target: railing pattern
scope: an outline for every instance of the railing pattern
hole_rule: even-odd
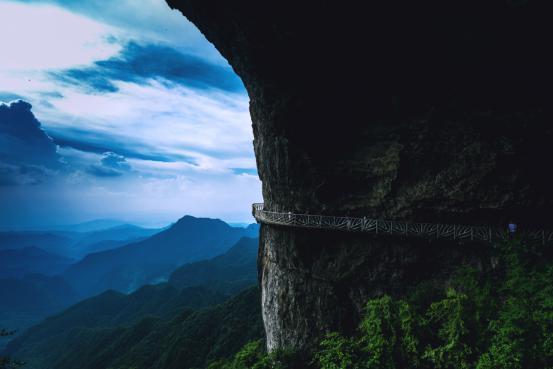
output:
[[[494,242],[507,239],[509,235],[506,229],[501,229],[493,227],[481,226],[423,223],[414,223],[354,217],[301,214],[286,212],[277,212],[266,210],[263,203],[255,203],[252,207],[253,215],[257,222],[275,225],[306,228],[363,232],[371,233],[375,235],[391,235],[407,237],[419,237],[460,241]],[[548,244],[553,242],[553,231],[542,230],[517,231],[516,236],[530,243]]]

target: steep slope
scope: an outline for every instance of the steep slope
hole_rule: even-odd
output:
[[[23,278],[15,279],[0,279],[0,327],[15,331],[19,334],[26,329],[50,315],[58,312],[79,300],[79,296],[63,278],[59,277],[51,277],[40,275],[28,275]],[[0,341],[0,352],[8,339],[7,337]]]
[[[129,292],[145,284],[162,280],[168,278],[169,274],[180,265],[189,262],[209,258],[227,251],[244,233],[244,229],[234,228],[219,220],[185,216],[168,229],[140,242],[128,245],[115,249],[89,255],[79,262],[70,267],[63,275],[81,293],[88,296],[109,289],[113,289],[124,292]]]
[[[71,264],[73,260],[48,252],[36,247],[27,247],[22,249],[8,250],[0,250],[0,278],[15,278],[22,277],[27,274],[41,274],[50,275],[59,274]]]
[[[66,281],[62,278],[58,276],[51,277],[35,274],[37,275],[28,275],[23,278],[17,279],[0,279],[0,308],[0,312],[13,312],[54,311],[62,308],[66,306],[70,303],[75,302],[78,296]]]
[[[192,286],[209,285],[211,289],[216,289],[220,292],[226,294],[233,294],[242,289],[255,283],[257,279],[257,271],[256,266],[259,238],[244,238],[240,240],[229,250],[223,255],[207,260],[186,264],[180,267],[173,272],[170,277],[168,283],[178,288],[183,288]]]
[[[152,315],[126,326],[109,326],[93,328],[81,325],[70,327],[63,327],[63,333],[52,336],[42,336],[40,342],[25,343],[29,338],[24,335],[8,345],[7,353],[16,358],[25,358],[27,369],[73,369],[77,367],[84,369],[133,368],[139,369],[164,368],[185,368],[200,367],[215,359],[232,355],[245,343],[253,339],[259,339],[262,335],[262,325],[259,304],[259,291],[253,287],[223,304],[194,312],[184,308],[180,314],[172,319],[163,319]],[[32,329],[29,333],[35,334]]]
[[[8,352],[24,360],[29,368],[73,368],[81,358],[87,356],[86,365],[100,369],[105,365],[124,362],[126,366],[153,367],[153,361],[160,367],[176,367],[182,362],[204,363],[233,353],[248,340],[259,338],[262,332],[258,292],[248,292],[221,307],[192,314],[193,310],[218,303],[256,281],[256,262],[257,239],[243,238],[224,255],[209,260],[188,264],[179,269],[178,278],[172,279],[174,284],[167,283],[144,287],[129,295],[109,291],[81,302],[33,327],[12,342],[8,348]],[[229,270],[222,270],[225,264],[229,265]],[[189,281],[184,280],[186,276],[194,277]]]

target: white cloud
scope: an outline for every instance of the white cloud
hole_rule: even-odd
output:
[[[252,151],[253,136],[249,114],[247,97],[240,94],[228,94],[212,91],[199,91],[176,85],[171,87],[151,79],[149,86],[123,82],[115,82],[118,92],[99,95],[90,95],[74,89],[63,90],[64,98],[52,100],[50,107],[41,107],[37,109],[38,115],[49,117],[43,122],[47,130],[54,132],[62,132],[77,126],[98,137],[108,137],[121,145],[127,145],[129,149],[139,148],[144,154],[152,154],[189,157],[194,159],[200,167],[210,168],[214,167],[214,161],[227,164],[227,168],[241,167],[255,168]]]
[[[32,5],[43,4],[54,4],[119,29],[124,30],[128,37],[157,42],[167,43],[184,52],[193,54],[219,64],[227,64],[226,60],[220,55],[213,45],[208,42],[198,29],[177,10],[171,10],[165,0],[119,0],[115,1],[95,0],[12,0]]]
[[[226,63],[195,27],[176,11],[170,11],[163,0],[126,0],[107,2],[103,0],[76,1],[62,0],[34,0],[22,2],[0,1],[0,34],[3,38],[0,62],[0,89],[11,94],[22,96],[33,104],[33,111],[47,132],[73,140],[100,146],[124,156],[129,167],[117,177],[95,176],[86,169],[103,162],[103,152],[83,151],[63,146],[57,150],[65,164],[63,173],[52,183],[34,186],[32,192],[24,186],[10,188],[0,193],[0,202],[15,210],[8,217],[0,218],[0,222],[24,223],[49,221],[72,222],[109,217],[144,223],[156,219],[160,222],[172,222],[185,214],[223,218],[229,221],[251,221],[250,204],[261,200],[261,184],[257,176],[234,173],[233,168],[254,170],[256,166],[252,143],[253,137],[248,109],[248,98],[244,92],[232,93],[214,89],[196,89],[156,79],[136,82],[109,81],[119,89],[115,92],[89,94],[78,86],[63,84],[48,72],[81,66],[89,66],[95,61],[107,59],[119,53],[123,41],[158,42],[169,43],[172,48],[192,53],[212,62]],[[167,161],[130,157],[122,151],[139,153],[145,157],[168,157]],[[119,43],[110,42],[110,37],[115,35]]]
[[[2,38],[1,47],[0,70],[7,71],[25,71],[66,68],[78,65],[86,65],[98,60],[105,59],[117,53],[120,49],[120,45],[108,41],[109,37],[118,32],[113,28],[51,5],[29,5],[12,2],[0,1],[0,34]]]

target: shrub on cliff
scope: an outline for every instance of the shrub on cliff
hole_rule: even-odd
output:
[[[500,262],[496,269],[484,271],[469,267],[461,268],[441,290],[425,282],[400,298],[385,296],[368,301],[356,336],[346,337],[334,332],[321,339],[319,347],[312,355],[311,366],[323,369],[391,369],[410,368],[433,369],[516,369],[553,368],[553,265],[549,248],[529,247],[517,241],[510,241],[497,248]],[[243,369],[292,368],[287,362],[275,359],[276,354],[264,355],[262,345],[258,342],[248,346],[231,362],[209,369]]]

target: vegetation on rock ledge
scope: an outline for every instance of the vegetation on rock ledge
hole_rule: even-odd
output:
[[[553,265],[551,256],[552,250],[539,247],[528,247],[517,241],[510,241],[498,248],[499,258],[495,268],[489,272],[472,267],[464,267],[458,270],[446,287],[427,282],[419,285],[401,298],[385,296],[368,301],[364,318],[359,326],[357,336],[345,337],[335,332],[327,334],[320,342],[318,350],[307,360],[288,352],[265,354],[261,342],[257,341],[248,344],[231,360],[213,362],[208,369],[251,369],[286,368],[361,369],[429,368],[438,369],[502,369],[553,368]]]

